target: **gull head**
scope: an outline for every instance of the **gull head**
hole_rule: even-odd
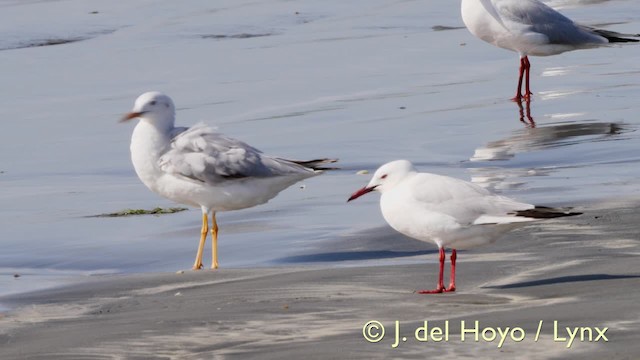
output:
[[[155,91],[147,92],[139,96],[136,100],[133,109],[128,113],[124,115],[120,122],[124,122],[135,118],[139,118],[144,121],[147,121],[155,125],[163,127],[173,127],[175,119],[175,107],[171,98],[165,94]]]
[[[413,167],[412,163],[407,160],[396,160],[383,165],[374,173],[373,177],[367,185],[352,194],[348,201],[354,200],[359,197],[372,191],[378,191],[382,193],[391,189],[403,180],[409,174],[415,172],[415,168]]]

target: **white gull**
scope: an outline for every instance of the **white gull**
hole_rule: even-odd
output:
[[[538,0],[461,0],[461,13],[463,21],[470,32],[477,37],[495,46],[518,52],[520,56],[520,65],[518,86],[516,94],[512,100],[529,99],[532,94],[530,90],[529,81],[530,62],[527,55],[538,56],[548,56],[562,53],[567,51],[605,46],[610,43],[627,42],[636,42],[640,40],[628,38],[640,36],[640,34],[622,34],[611,31],[603,30],[577,24],[570,19]],[[525,81],[525,94],[521,95],[523,77]]]
[[[391,227],[402,234],[421,241],[432,242],[438,246],[440,266],[438,282],[435,290],[420,290],[421,294],[448,292],[455,291],[455,272],[457,249],[466,249],[491,243],[509,231],[536,220],[576,215],[580,213],[522,203],[503,196],[496,195],[475,184],[458,179],[434,174],[417,172],[412,163],[406,160],[396,160],[383,165],[376,171],[368,185],[352,194],[348,202],[372,191],[381,192],[380,207],[384,218]],[[449,286],[445,288],[443,278],[445,255],[445,248],[451,248],[451,278]]]
[[[221,134],[205,124],[198,124],[192,127],[175,127],[175,106],[170,97],[159,92],[147,92],[138,97],[131,112],[125,115],[121,122],[136,118],[140,119],[133,132],[130,146],[132,163],[139,178],[148,188],[158,194],[176,202],[202,208],[201,236],[193,269],[202,269],[202,255],[208,231],[208,216],[212,216],[212,269],[218,268],[216,212],[244,209],[265,203],[296,182],[318,175],[325,169],[321,165],[337,161],[330,159],[322,159],[307,161],[288,160],[269,156],[243,142]]]

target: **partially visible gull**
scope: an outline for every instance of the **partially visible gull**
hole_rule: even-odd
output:
[[[520,56],[520,65],[518,86],[516,94],[512,100],[529,99],[532,94],[529,84],[530,63],[527,55],[538,56],[545,56],[559,54],[567,51],[605,46],[612,43],[639,42],[629,37],[640,37],[640,34],[624,34],[577,24],[570,19],[538,0],[461,0],[461,13],[463,21],[470,32],[477,37],[495,46],[518,52]],[[525,94],[520,94],[524,77],[525,83]]]

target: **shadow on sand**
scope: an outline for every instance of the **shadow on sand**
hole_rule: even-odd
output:
[[[333,252],[299,255],[281,258],[275,261],[279,263],[302,263],[325,262],[347,261],[364,260],[385,259],[406,257],[410,257],[429,254],[435,254],[439,252],[436,250],[410,251],[402,251],[380,250],[378,251],[360,251],[338,252]]]
[[[599,274],[588,274],[584,275],[580,275],[566,276],[521,282],[510,284],[494,286],[485,286],[482,288],[495,289],[508,289],[529,287],[536,286],[548,285],[565,283],[569,283],[590,281],[611,280],[627,279],[640,278],[640,275],[621,275]]]

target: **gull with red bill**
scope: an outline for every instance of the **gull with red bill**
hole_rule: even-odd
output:
[[[512,100],[517,101],[523,98],[529,99],[532,94],[530,89],[529,80],[530,63],[527,55],[538,56],[546,56],[559,54],[568,51],[606,46],[611,43],[623,43],[640,41],[629,37],[639,37],[640,34],[624,34],[577,24],[557,11],[538,0],[461,0],[461,13],[463,21],[470,32],[478,38],[495,46],[518,52],[520,56],[519,80],[516,95]],[[521,94],[524,79],[525,93]]]
[[[417,172],[412,163],[406,160],[396,160],[383,165],[376,171],[368,185],[353,193],[348,201],[354,200],[361,196],[373,191],[381,192],[380,207],[384,218],[393,229],[409,237],[422,241],[435,243],[438,247],[440,264],[438,281],[435,289],[418,291],[421,295],[456,291],[455,276],[457,249],[466,249],[492,243],[511,230],[537,220],[578,215],[581,213],[556,208],[542,207],[516,201],[506,197],[494,194],[475,184],[455,178],[433,174]],[[445,258],[445,248],[452,248],[450,257],[451,265],[450,284],[445,288],[443,277]]]
[[[320,159],[308,161],[289,160],[265,155],[257,149],[241,141],[228,137],[201,123],[188,128],[175,126],[175,107],[171,98],[159,92],[147,92],[138,97],[131,112],[125,115],[121,121],[126,121],[136,118],[140,119],[133,132],[130,149],[133,165],[140,180],[152,191],[175,202],[201,208],[202,214],[201,235],[193,270],[202,269],[202,257],[208,231],[208,217],[211,216],[212,254],[212,269],[218,268],[217,231],[216,212],[243,209],[266,203],[280,192],[297,182],[320,174],[327,168],[322,165],[338,161],[333,159]]]

